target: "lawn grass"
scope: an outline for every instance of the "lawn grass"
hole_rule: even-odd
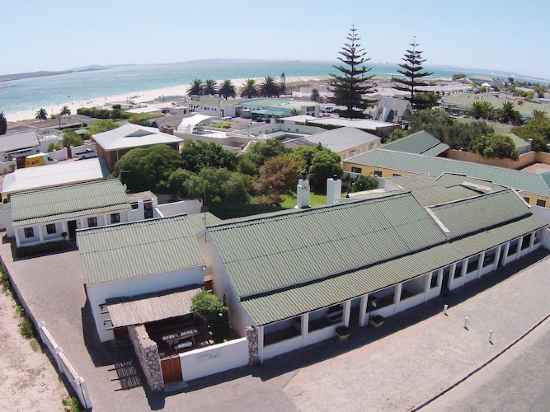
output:
[[[286,209],[290,209],[295,207],[297,203],[297,199],[295,194],[289,195],[283,195],[283,201],[281,204],[281,208]],[[320,206],[326,204],[326,195],[311,193],[310,198],[310,206]]]

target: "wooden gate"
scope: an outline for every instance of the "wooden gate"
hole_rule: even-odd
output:
[[[166,384],[181,382],[182,380],[182,372],[180,358],[178,355],[173,357],[164,359],[161,360],[161,366],[164,382]]]

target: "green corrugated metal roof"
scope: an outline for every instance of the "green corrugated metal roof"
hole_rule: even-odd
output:
[[[330,207],[315,208],[298,212],[266,216],[209,227],[209,233],[222,258],[227,270],[231,275],[239,296],[245,297],[294,286],[298,284],[317,281],[333,274],[372,264],[443,242],[447,239],[443,232],[424,208],[420,206],[410,193],[400,193],[382,198],[349,202]]]
[[[243,306],[256,324],[261,325],[292,317],[320,308],[341,302],[401,282],[437,269],[530,232],[546,225],[537,217],[532,215],[524,219],[465,238],[452,242],[442,244],[426,250],[353,272],[330,278],[322,281],[243,301]]]
[[[510,190],[505,190],[455,202],[431,207],[430,209],[437,217],[450,231],[450,237],[455,238],[471,233],[522,218],[531,214],[530,210],[514,191]]]
[[[18,193],[11,195],[12,220],[18,224],[27,224],[50,221],[58,219],[80,216],[84,214],[103,213],[118,209],[129,209],[129,201],[124,187],[118,179],[110,179],[77,184]]]
[[[449,149],[449,146],[443,143],[438,139],[429,133],[423,130],[422,130],[395,141],[389,143],[384,145],[384,149],[404,152],[422,154],[426,154],[436,156]]]
[[[155,219],[78,231],[77,236],[78,245],[85,273],[85,281],[88,285],[103,282],[140,277],[152,274],[172,272],[204,264],[199,249],[197,235],[204,227],[204,222],[212,224],[220,220],[209,214],[197,214]]]
[[[542,176],[516,170],[449,159],[382,149],[377,149],[349,158],[345,162],[361,165],[385,168],[436,177],[444,173],[450,173],[463,174],[471,177],[488,180],[497,184],[545,196],[550,196],[550,189]]]

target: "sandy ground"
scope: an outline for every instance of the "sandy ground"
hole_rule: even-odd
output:
[[[143,91],[136,91],[128,93],[75,101],[69,101],[58,105],[46,106],[45,108],[48,113],[58,113],[63,106],[67,106],[73,113],[80,107],[85,107],[102,106],[106,104],[120,103],[124,103],[131,99],[135,103],[141,103],[150,101],[163,96],[184,96],[189,88],[190,84],[182,84],[175,86]],[[35,115],[35,110],[25,110],[27,111],[10,112],[6,113],[6,117],[11,121],[15,121],[33,119]],[[326,79],[326,76],[294,76],[292,77],[287,77],[287,83],[307,81],[317,81]],[[237,90],[245,83],[247,79],[241,78],[239,79],[231,79]],[[255,78],[257,83],[261,83],[264,78]],[[217,80],[218,83],[224,80]]]
[[[67,395],[66,390],[46,355],[41,352],[37,343],[33,344],[20,335],[18,327],[19,318],[15,311],[15,303],[9,295],[0,291],[0,411],[63,411],[62,401]]]

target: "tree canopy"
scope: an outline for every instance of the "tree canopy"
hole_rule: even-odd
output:
[[[339,53],[338,60],[342,63],[337,65],[333,66],[340,74],[330,74],[330,84],[334,97],[330,100],[338,106],[344,106],[346,110],[338,110],[340,116],[348,118],[365,118],[364,111],[376,103],[375,99],[364,97],[375,92],[375,85],[373,81],[373,75],[368,75],[372,68],[365,66],[370,60],[360,43],[360,39],[357,28],[352,26],[347,37],[348,42],[346,42]]]
[[[413,110],[419,110],[435,106],[432,99],[427,99],[421,96],[427,92],[418,89],[430,85],[422,79],[433,74],[424,70],[423,63],[427,61],[422,57],[423,51],[418,49],[419,44],[414,40],[410,44],[410,48],[406,50],[402,61],[399,65],[400,69],[398,71],[403,77],[393,77],[394,89],[404,92],[408,94],[405,98],[410,101]]]
[[[257,170],[269,159],[280,155],[289,152],[289,149],[286,148],[282,142],[276,139],[268,139],[270,140],[262,141],[258,142],[251,145],[247,151],[241,157],[242,161],[246,161],[249,160],[255,165]]]
[[[4,113],[2,112],[0,112],[0,135],[3,135],[7,133],[7,120]]]
[[[490,102],[483,100],[474,101],[470,110],[470,115],[476,119],[480,119],[493,120],[496,112],[494,106]]]
[[[231,98],[236,96],[236,91],[235,87],[231,81],[232,80],[225,80],[222,84],[218,91],[219,95],[226,99]]]
[[[214,80],[206,80],[202,93],[204,95],[214,95],[218,94],[216,81]]]
[[[225,149],[219,144],[200,141],[192,141],[184,145],[182,152],[182,158],[183,168],[193,172],[197,172],[206,167],[213,167],[226,168],[232,170],[236,167],[237,161],[237,156],[233,153]]]
[[[471,151],[479,154],[484,157],[491,158],[509,158],[514,160],[518,160],[518,153],[515,147],[513,140],[508,136],[500,134],[494,134],[492,135],[484,135],[475,137],[472,141],[471,146]]]
[[[505,101],[498,112],[498,117],[501,122],[515,124],[521,124],[521,116],[519,112],[514,108],[514,104],[510,101]]]
[[[36,119],[41,120],[45,120],[48,118],[48,114],[46,110],[43,108],[41,108],[36,112],[35,117]]]
[[[62,143],[64,147],[77,146],[79,146],[83,144],[83,140],[81,136],[80,136],[73,130],[68,129],[70,130],[65,130],[63,133],[63,139]]]
[[[93,135],[105,132],[116,128],[120,126],[119,125],[118,123],[112,120],[108,119],[102,119],[94,122],[88,127],[89,135]]]
[[[264,97],[279,97],[280,93],[280,91],[279,87],[275,81],[271,76],[267,76],[264,81],[265,82],[260,85],[260,95]]]
[[[247,79],[245,83],[241,89],[241,97],[251,98],[256,97],[257,97],[258,93],[258,91],[256,87],[256,83],[254,79]]]
[[[281,195],[293,192],[295,191],[298,179],[304,168],[304,160],[285,154],[274,157],[266,161],[260,169],[258,178],[255,185],[255,190],[260,196],[260,203],[269,204],[276,204],[282,201]]]
[[[126,185],[131,192],[137,192],[149,190],[156,192],[161,192],[166,191],[168,184],[168,179],[172,172],[181,167],[182,163],[181,158],[178,152],[170,147],[165,145],[156,145],[148,148],[136,148],[129,151],[122,156],[115,166],[114,173],[115,176],[120,176],[121,182]]]
[[[202,80],[198,79],[194,79],[187,93],[190,96],[195,96],[202,95],[203,91],[203,85]]]

